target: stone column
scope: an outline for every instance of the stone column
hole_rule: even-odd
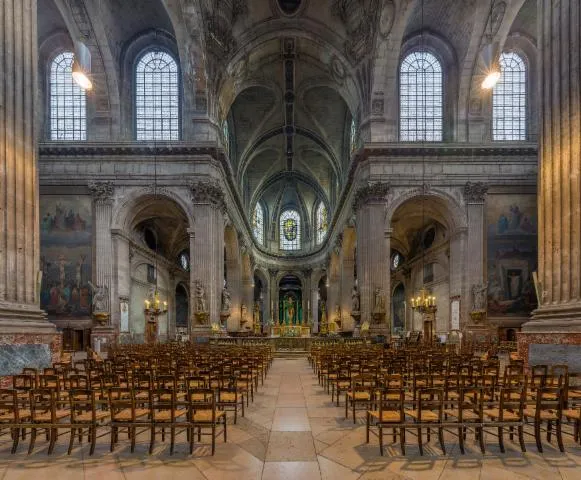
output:
[[[38,211],[39,199],[36,137],[37,79],[38,54],[37,49],[37,0],[1,0],[0,8],[0,63],[3,69],[0,78],[0,293],[0,349],[4,358],[0,365],[0,374],[20,373],[12,370],[15,363],[4,356],[28,348],[40,348],[44,350],[45,364],[50,363],[50,350],[59,350],[60,342],[56,338],[54,325],[46,321],[44,312],[39,308],[39,215]],[[2,344],[25,344],[49,345],[49,350],[44,347],[15,347],[5,350]]]
[[[390,331],[386,323],[388,311],[386,314],[386,320],[381,326],[373,325],[372,318],[374,303],[374,292],[376,288],[380,289],[385,300],[389,292],[387,292],[389,272],[389,253],[386,249],[385,232],[385,214],[389,189],[389,184],[379,182],[361,187],[356,191],[352,208],[356,211],[357,245],[357,269],[358,285],[360,294],[361,322],[369,321],[377,332],[385,334]]]
[[[469,254],[465,260],[466,281],[469,288],[473,285],[479,285],[484,283],[485,229],[484,209],[485,199],[488,189],[486,185],[480,182],[476,183],[468,182],[464,188],[464,196],[466,204],[468,228],[467,249]]]
[[[105,324],[94,323],[91,333],[91,342],[92,346],[109,344],[115,340],[115,332],[111,320],[111,314],[113,310],[112,298],[112,276],[113,254],[111,225],[114,187],[113,183],[108,181],[102,182],[90,181],[88,186],[93,198],[94,213],[95,249],[95,257],[94,284],[98,287],[105,287],[108,294],[108,317]]]
[[[195,282],[199,281],[203,286],[206,294],[207,308],[209,315],[208,323],[219,323],[219,316],[221,305],[221,294],[223,286],[224,240],[224,225],[225,203],[223,190],[218,182],[214,180],[203,180],[190,183],[191,197],[193,202],[195,223],[190,240],[191,273],[192,313],[195,314],[196,298]],[[199,329],[200,334],[203,330],[208,331],[209,324]],[[192,321],[195,327],[195,317]]]
[[[581,186],[580,182],[581,142],[581,39],[579,35],[581,0],[538,0],[538,17],[540,21],[540,40],[541,77],[540,85],[541,115],[538,195],[539,229],[539,259],[538,272],[540,305],[533,315],[533,319],[523,325],[523,334],[519,335],[519,352],[526,361],[537,362],[537,353],[545,347],[535,345],[529,349],[530,344],[581,344]],[[552,349],[555,356],[563,356],[563,352]],[[568,349],[580,348],[567,345]]]
[[[270,303],[269,310],[271,313],[271,318],[273,321],[275,326],[277,325],[279,320],[278,315],[279,290],[279,286],[277,280],[278,270],[274,269],[270,269],[268,270],[270,277]]]

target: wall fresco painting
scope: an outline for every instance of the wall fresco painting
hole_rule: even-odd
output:
[[[532,273],[537,270],[537,212],[536,195],[488,195],[487,200],[487,264],[488,286],[488,313],[489,317],[502,316],[528,316],[537,305]]]
[[[90,196],[74,196],[40,195],[40,219],[41,269],[43,273],[40,297],[41,308],[47,311],[50,320],[82,319],[91,318],[92,294],[89,284],[92,278],[92,205]]]

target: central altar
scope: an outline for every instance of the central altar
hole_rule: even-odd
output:
[[[271,332],[271,336],[280,337],[310,337],[311,331],[310,326],[298,325],[281,325],[272,327]]]

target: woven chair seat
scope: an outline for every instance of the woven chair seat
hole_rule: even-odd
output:
[[[201,410],[194,413],[193,418],[194,423],[205,423],[212,422],[212,410]],[[225,411],[215,411],[215,417],[216,421],[225,415]]]
[[[581,411],[578,407],[574,409],[567,409],[562,412],[564,417],[571,420],[581,420]]]
[[[236,393],[230,392],[220,392],[219,397],[219,401],[222,402],[233,402],[237,401],[237,397]]]
[[[382,422],[389,422],[393,423],[401,421],[400,412],[396,411],[385,410],[381,412],[381,420],[379,411],[368,411],[370,416]]]
[[[117,413],[113,418],[116,421],[131,421],[132,417],[132,409],[124,409]],[[136,419],[148,415],[151,411],[148,409],[139,408],[134,410]]]
[[[369,392],[347,392],[347,396],[352,399],[359,400],[370,400],[371,396]]]
[[[463,420],[479,420],[480,416],[471,410],[467,409],[463,409],[462,412],[462,416]],[[444,412],[446,415],[458,418],[460,417],[460,413],[459,409],[445,409]]]
[[[422,410],[421,413],[421,421],[436,422],[440,420],[438,414],[430,410]],[[405,414],[419,421],[420,417],[418,411],[414,410],[410,410],[406,409]]]
[[[0,421],[14,421],[15,418],[13,412],[5,412],[1,414],[0,415]],[[22,419],[30,418],[31,414],[30,410],[19,410],[19,418]]]
[[[51,422],[52,420],[51,412],[45,412],[47,413],[42,413],[35,415],[34,421],[39,422]],[[67,417],[70,416],[70,410],[66,410],[62,409],[64,410],[56,410],[55,415],[56,419],[59,420]]]
[[[547,421],[553,421],[558,420],[557,413],[551,410],[540,410],[540,419]],[[536,409],[532,407],[524,409],[524,417],[535,418],[536,414]]]
[[[162,421],[166,422],[171,421],[172,416],[172,412],[169,410],[155,411],[154,409],[154,420],[157,421]],[[181,409],[183,410],[174,410],[174,418],[178,418],[185,415],[188,411]]]
[[[92,421],[93,417],[91,412],[85,412],[85,413],[77,415],[75,419],[76,421],[83,422],[88,422]],[[110,417],[110,413],[107,411],[100,411],[96,412],[95,417],[96,421],[100,421]]]
[[[520,421],[519,415],[509,410],[504,409],[503,414],[503,421]],[[496,408],[490,409],[485,409],[483,413],[488,417],[494,420],[500,419],[500,409]]]

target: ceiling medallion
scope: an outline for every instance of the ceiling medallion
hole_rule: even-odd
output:
[[[278,5],[283,14],[290,16],[295,15],[298,11],[303,3],[303,0],[277,0]]]

